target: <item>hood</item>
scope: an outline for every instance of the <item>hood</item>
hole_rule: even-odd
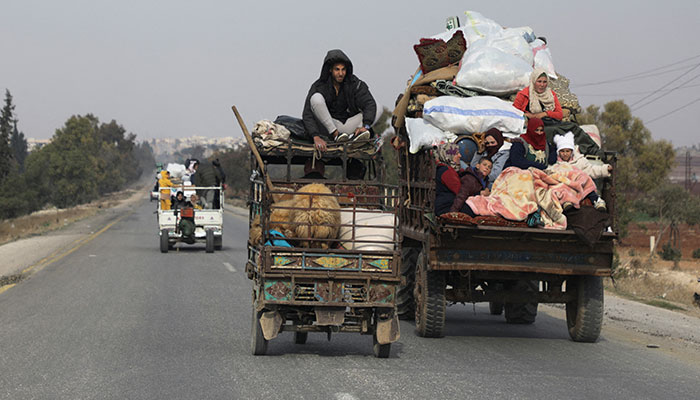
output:
[[[347,81],[352,77],[353,73],[353,66],[351,61],[343,51],[339,49],[335,49],[328,51],[325,57],[319,79],[323,81],[330,79],[330,69],[332,65],[338,62],[345,63],[347,71],[345,81]]]

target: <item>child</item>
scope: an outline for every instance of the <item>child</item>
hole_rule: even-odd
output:
[[[173,185],[169,178],[169,173],[166,169],[160,172],[161,177],[159,180],[160,196],[160,200],[161,210],[170,210],[171,206],[171,189],[170,189]]]
[[[449,212],[456,196],[460,190],[461,184],[458,172],[460,169],[460,162],[461,156],[458,144],[448,143],[442,143],[432,150],[437,164],[436,173],[435,204],[434,202],[436,216]]]
[[[557,146],[558,154],[558,158],[557,163],[568,163],[576,167],[588,175],[593,179],[609,177],[612,170],[612,166],[608,164],[596,165],[591,164],[589,160],[577,150],[574,144],[574,136],[572,132],[568,132],[564,135],[556,135],[553,139]],[[606,210],[606,202],[594,191],[585,197],[590,200],[595,208],[599,210]]]
[[[482,157],[477,163],[475,167],[469,167],[462,173],[460,190],[452,203],[451,212],[462,212],[474,216],[472,210],[466,203],[467,198],[472,196],[479,195],[487,196],[490,192],[488,188],[488,177],[492,169],[493,163],[488,157]]]

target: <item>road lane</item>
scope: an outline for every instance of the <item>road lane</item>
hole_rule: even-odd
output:
[[[128,398],[132,399],[309,398],[386,399],[495,397],[502,398],[696,398],[700,372],[697,358],[677,359],[670,354],[604,331],[599,344],[571,343],[563,320],[553,312],[541,312],[533,326],[513,326],[488,313],[487,306],[449,306],[445,339],[425,339],[414,336],[412,323],[401,322],[402,338],[393,346],[390,360],[372,357],[371,336],[336,334],[329,343],[324,334],[310,334],[306,345],[294,345],[291,333],[284,333],[270,343],[267,357],[250,356],[251,285],[245,274],[247,225],[244,217],[226,212],[223,250],[206,255],[203,245],[191,246],[179,244],[176,251],[160,254],[153,204],[144,202],[133,213],[78,249],[0,295],[0,398]]]

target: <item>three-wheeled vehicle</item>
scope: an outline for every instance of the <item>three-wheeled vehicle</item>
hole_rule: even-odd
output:
[[[212,190],[219,201],[210,208],[196,209],[190,207],[178,209],[162,209],[161,201],[158,204],[157,216],[160,242],[160,251],[164,253],[173,248],[175,244],[180,242],[189,244],[204,243],[207,254],[222,249],[224,198],[222,187],[175,186],[170,189],[174,193],[179,190],[183,192],[187,198],[193,193]],[[183,218],[187,218],[194,223],[194,230],[190,236],[184,235],[181,222]]]
[[[399,268],[400,255],[397,210],[398,188],[385,183],[385,168],[381,155],[372,140],[329,145],[327,151],[319,155],[311,144],[291,141],[281,146],[255,146],[249,139],[254,155],[251,159],[252,172],[249,205],[251,229],[262,229],[262,240],[249,239],[246,271],[253,284],[252,329],[251,342],[253,355],[265,355],[269,340],[276,338],[280,332],[289,331],[294,333],[294,344],[305,344],[310,331],[323,333],[330,337],[335,332],[352,332],[373,336],[373,352],[376,357],[389,358],[391,343],[399,339],[399,323],[395,305],[397,288],[400,281]],[[290,230],[307,223],[304,218],[278,217],[284,215],[320,212],[340,212],[337,237],[322,239],[311,237],[281,237],[270,228],[284,222]],[[301,166],[310,161],[325,163],[326,179],[304,179]],[[331,190],[327,193],[304,192],[304,186],[312,183],[321,183]],[[278,200],[295,196],[316,197],[317,201],[298,202],[294,205]],[[340,208],[328,208],[328,202],[319,199],[323,196],[335,199]],[[311,222],[318,227],[334,225],[328,222]],[[244,134],[250,137],[239,117]]]

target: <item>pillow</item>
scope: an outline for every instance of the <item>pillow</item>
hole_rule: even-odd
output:
[[[441,39],[421,39],[419,44],[414,45],[414,49],[418,56],[423,74],[425,74],[429,72],[446,66],[450,63],[449,60],[447,48],[447,44]]]
[[[449,64],[460,62],[467,48],[467,44],[462,31],[458,29],[446,43],[448,56],[448,60]]]

